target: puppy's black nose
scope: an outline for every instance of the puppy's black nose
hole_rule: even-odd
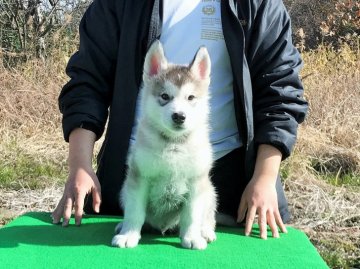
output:
[[[175,122],[173,123],[179,124],[183,124],[185,121],[186,117],[184,113],[183,112],[179,112],[177,113],[173,113],[172,116],[172,120]]]

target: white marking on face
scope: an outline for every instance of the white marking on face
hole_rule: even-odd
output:
[[[158,102],[158,107],[152,107],[152,111],[151,114],[156,115],[158,123],[171,133],[174,132],[185,132],[190,131],[197,126],[200,122],[206,121],[208,113],[207,96],[198,96],[194,83],[186,83],[179,88],[170,81],[166,81],[163,86],[163,91],[159,91],[159,96],[154,96],[156,101]],[[172,117],[174,113],[182,114],[186,117],[184,123],[180,125],[175,124]],[[164,100],[163,96],[165,93],[168,97],[168,100]]]

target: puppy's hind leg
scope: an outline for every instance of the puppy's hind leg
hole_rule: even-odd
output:
[[[134,180],[129,177],[125,182],[121,193],[123,206],[124,206],[124,221],[120,224],[117,225],[116,230],[119,233],[113,237],[112,242],[112,246],[123,248],[132,248],[137,246],[139,241],[141,237],[141,229],[144,223],[146,215],[147,191],[147,185],[144,180],[141,183],[139,179]]]

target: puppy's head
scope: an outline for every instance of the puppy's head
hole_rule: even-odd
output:
[[[190,132],[199,126],[203,126],[207,127],[209,108],[208,106],[211,62],[206,47],[201,47],[196,54],[193,61],[187,66],[175,65],[167,62],[161,43],[157,40],[150,48],[146,56],[143,75],[144,87],[142,94],[143,116],[146,118],[166,136],[175,138]]]

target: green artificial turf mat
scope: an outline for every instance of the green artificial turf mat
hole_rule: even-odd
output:
[[[74,226],[74,219],[67,228],[51,223],[50,213],[38,213],[34,212],[23,215],[0,229],[0,268],[109,268],[174,269],[178,268],[187,269],[197,268],[202,269],[223,269],[232,268],[243,269],[260,268],[289,269],[293,268],[320,269],[328,267],[304,233],[288,226],[288,234],[282,234],[280,239],[272,238],[270,231],[268,240],[259,239],[259,231],[255,226],[252,236],[248,237],[243,236],[243,230],[239,228],[217,227],[217,240],[209,245],[206,250],[193,250],[183,249],[180,245],[180,239],[175,235],[143,234],[139,246],[133,249],[123,249],[111,247],[110,243],[114,233],[114,228],[119,221],[118,217],[90,216],[85,216],[80,227]]]

